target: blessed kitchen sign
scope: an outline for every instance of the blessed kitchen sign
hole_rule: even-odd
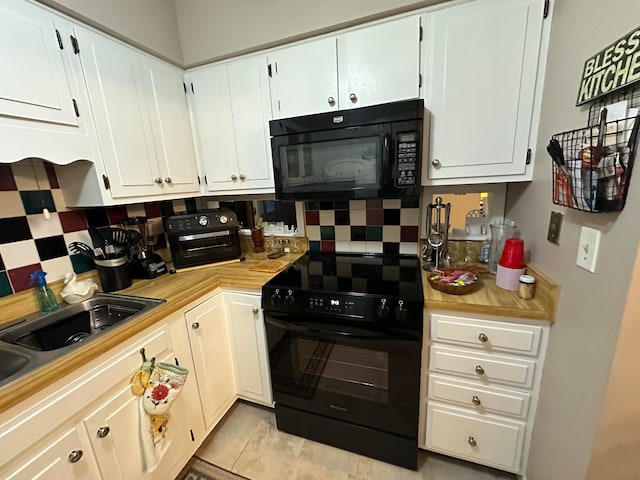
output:
[[[640,26],[610,45],[590,58],[585,62],[576,105],[578,106],[609,93],[623,88],[635,82],[640,81]]]

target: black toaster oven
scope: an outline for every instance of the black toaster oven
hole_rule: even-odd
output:
[[[200,212],[170,216],[165,219],[165,229],[175,270],[225,261],[240,258],[241,254],[237,216],[232,210],[224,209],[213,209]]]

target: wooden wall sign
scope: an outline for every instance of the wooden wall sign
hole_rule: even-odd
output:
[[[576,106],[581,105],[602,96],[625,87],[640,80],[640,26],[585,61]]]

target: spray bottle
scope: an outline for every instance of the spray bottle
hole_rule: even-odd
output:
[[[45,277],[47,273],[41,270],[36,270],[31,274],[30,279],[32,284],[35,283],[37,284],[36,290],[37,300],[41,313],[48,313],[57,310],[58,304],[54,294],[48,286]]]

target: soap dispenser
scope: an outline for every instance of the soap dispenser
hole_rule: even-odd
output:
[[[30,275],[31,283],[37,283],[36,290],[37,300],[41,313],[48,313],[57,310],[58,304],[54,294],[48,286],[45,277],[47,273],[41,270],[36,270]]]

